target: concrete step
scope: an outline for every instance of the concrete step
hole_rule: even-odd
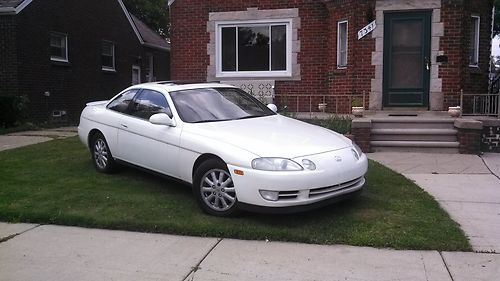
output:
[[[434,148],[458,148],[460,143],[456,142],[452,142],[420,141],[371,141],[371,146],[374,147],[411,147]]]
[[[440,153],[458,153],[459,142],[454,141],[371,141],[372,152],[417,152]]]
[[[376,118],[372,119],[372,130],[375,129],[453,129],[455,120],[451,118],[429,118],[431,119],[423,118],[393,118]]]
[[[447,142],[457,142],[457,130],[451,129],[372,129],[371,132],[371,140],[376,141],[424,141]]]
[[[436,153],[447,154],[458,154],[460,149],[456,148],[441,148],[419,147],[372,147],[370,152],[406,152],[427,153],[431,153],[438,154]]]

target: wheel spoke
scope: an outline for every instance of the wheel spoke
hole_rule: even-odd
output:
[[[222,201],[223,208],[228,208],[229,207],[225,199],[224,198],[223,196],[222,198],[220,198],[221,203]]]
[[[223,193],[223,197],[229,201],[230,203],[234,203],[235,202],[235,198],[231,196],[226,193]],[[223,200],[224,202],[226,201],[224,200]]]
[[[203,192],[208,192],[212,193],[213,192],[213,188],[209,187],[204,187],[202,188]]]
[[[220,199],[217,195],[215,198],[214,206],[218,208],[219,208]]]
[[[213,199],[215,195],[214,195],[211,193],[207,198],[206,196],[206,200],[209,202]]]
[[[211,172],[211,174],[212,182],[216,182],[217,180],[217,178],[215,172]]]
[[[222,184],[223,180],[224,174],[223,172],[219,172],[219,176],[218,181],[219,184]]]
[[[210,185],[208,186],[212,186],[215,184],[213,182],[208,179],[208,177],[205,177],[204,181],[208,184]]]
[[[235,188],[233,187],[228,187],[224,188],[225,192],[228,193],[234,193],[235,192]]]
[[[230,177],[220,185],[223,187],[227,187],[231,182],[232,184],[232,179]],[[227,191],[227,188],[226,189]]]

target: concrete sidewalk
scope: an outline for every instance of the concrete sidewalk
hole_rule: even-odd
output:
[[[0,280],[180,280],[331,280],[378,280],[447,281],[496,280],[500,274],[500,255],[494,254],[428,251],[401,251],[337,245],[329,246],[274,242],[192,237],[80,228],[48,225],[12,224],[0,223],[0,236],[8,239],[0,244]]]
[[[500,154],[486,154],[481,157],[474,155],[448,154],[402,153],[371,153],[368,157],[402,174],[413,181],[434,197],[440,204],[461,227],[469,239],[472,246],[477,251],[500,253],[500,181],[497,175],[500,174]]]
[[[48,141],[55,139],[65,138],[75,136],[77,135],[77,127],[61,127],[63,128],[48,129],[36,131],[27,131],[8,134],[4,135],[0,135],[0,151],[16,148]]]

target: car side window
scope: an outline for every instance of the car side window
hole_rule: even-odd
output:
[[[166,99],[164,95],[158,92],[150,90],[144,89],[133,101],[130,110],[129,114],[136,117],[147,120],[153,115],[159,113],[165,113],[172,118],[172,114],[170,108]]]
[[[109,104],[107,108],[118,112],[125,113],[126,113],[130,103],[139,90],[137,89],[132,89],[123,93],[117,97]]]

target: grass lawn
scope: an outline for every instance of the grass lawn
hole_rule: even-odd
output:
[[[236,218],[219,218],[206,215],[199,209],[188,187],[153,175],[127,168],[114,175],[99,174],[94,170],[88,151],[76,138],[62,139],[22,148],[0,152],[0,221],[67,225],[189,235],[249,239],[263,239],[325,244],[343,244],[406,249],[471,250],[469,243],[459,228],[430,196],[404,177],[374,162],[370,162],[365,191],[358,198],[306,213],[290,215],[268,215],[245,213]]]

